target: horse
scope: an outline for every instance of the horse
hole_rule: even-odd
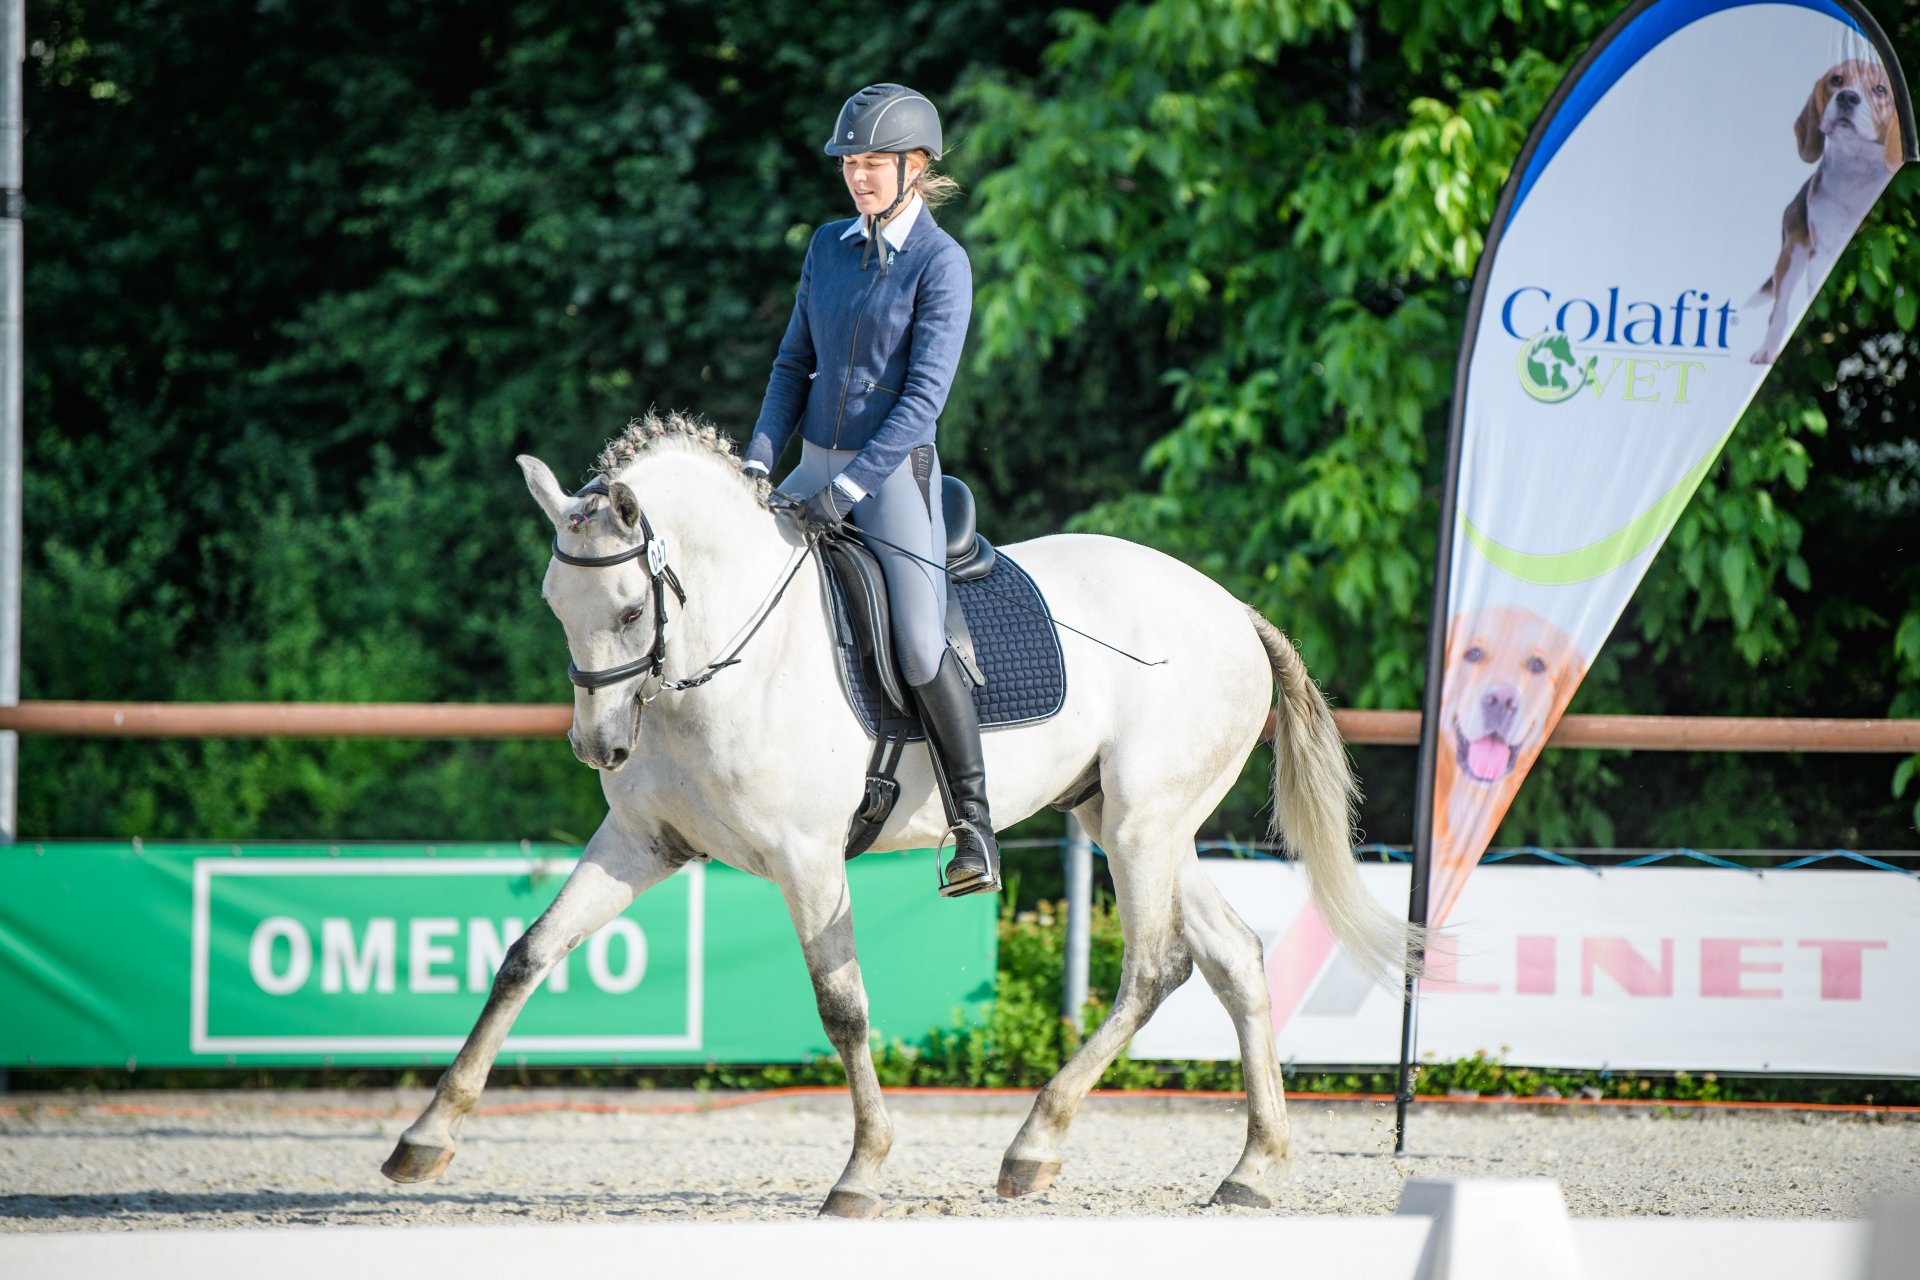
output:
[[[564,627],[576,689],[569,740],[579,760],[599,771],[609,811],[553,903],[508,951],[468,1039],[382,1169],[397,1183],[436,1178],[453,1158],[456,1127],[475,1107],[509,1026],[546,973],[588,936],[690,860],[716,859],[778,885],[801,944],[823,1028],[845,1067],[853,1111],[853,1152],[820,1208],[821,1216],[872,1217],[883,1205],[878,1176],[894,1135],[875,1071],[843,851],[850,816],[862,795],[870,744],[837,677],[833,633],[824,592],[791,590],[809,545],[765,481],[741,473],[730,441],[700,418],[648,413],[607,445],[590,485],[570,496],[538,458],[518,458],[530,493],[555,530],[542,594]],[[1003,827],[1049,806],[1074,814],[1107,854],[1125,943],[1121,976],[1110,1014],[1040,1091],[999,1168],[997,1193],[1010,1198],[1046,1188],[1061,1171],[1060,1147],[1080,1103],[1163,999],[1198,969],[1235,1021],[1248,1100],[1245,1148],[1212,1195],[1213,1203],[1269,1208],[1268,1173],[1290,1163],[1289,1134],[1261,943],[1201,869],[1195,833],[1232,786],[1264,731],[1276,688],[1274,832],[1307,869],[1318,912],[1357,963],[1392,990],[1417,966],[1422,936],[1364,892],[1350,852],[1355,781],[1327,703],[1290,642],[1268,620],[1180,561],[1123,539],[1067,533],[1001,548],[1040,585],[1054,617],[1104,642],[1063,635],[1068,697],[1053,718],[984,734],[991,809]],[[948,827],[928,753],[915,747],[900,764],[898,804],[872,847],[879,851],[940,847]],[[1115,648],[1158,657],[1154,666],[1117,655]]]

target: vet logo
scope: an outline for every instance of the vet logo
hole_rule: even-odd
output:
[[[1522,346],[1518,360],[1518,376],[1521,387],[1534,400],[1549,404],[1561,403],[1571,398],[1587,385],[1595,361],[1590,356],[1583,365],[1573,350],[1568,335],[1558,330],[1540,334]]]

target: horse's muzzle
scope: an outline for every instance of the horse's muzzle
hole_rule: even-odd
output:
[[[597,740],[597,735],[583,737],[577,729],[570,729],[567,736],[574,753],[580,761],[597,770],[608,773],[617,773],[627,765],[633,755],[633,741],[637,734],[637,721],[625,745],[607,746],[603,740]]]

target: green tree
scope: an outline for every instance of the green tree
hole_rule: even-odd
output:
[[[951,168],[973,191],[946,219],[974,253],[978,288],[971,363],[942,423],[948,468],[974,477],[990,532],[1003,541],[1079,522],[1148,539],[1200,565],[1290,629],[1335,694],[1354,705],[1415,705],[1442,433],[1466,282],[1507,165],[1562,70],[1616,10],[1612,4],[1168,0],[1053,14],[994,0],[896,6],[639,0],[582,8],[537,0],[229,5],[49,2],[29,12],[25,697],[554,700],[565,696],[557,631],[535,597],[544,537],[509,459],[530,448],[572,477],[627,417],[651,404],[699,409],[742,434],[754,416],[808,233],[845,201],[815,138],[850,87],[895,78],[926,88],[947,108]],[[1877,714],[1920,713],[1920,584],[1904,546],[1920,496],[1911,349],[1916,178],[1904,172],[1846,258],[1645,585],[1575,709]],[[23,745],[21,829],[40,834],[449,838],[586,834],[602,812],[595,780],[556,743],[109,743],[30,739]],[[1508,836],[1761,844],[1910,842],[1913,771],[1853,759],[1662,761],[1561,752],[1523,794]],[[1375,835],[1405,837],[1411,753],[1365,752]],[[1253,835],[1264,791],[1251,783],[1219,827]],[[1920,21],[1905,13],[1889,29],[1909,66],[1920,65]]]
[[[568,696],[559,633],[536,597],[546,538],[511,456],[533,450],[577,478],[604,439],[651,403],[697,409],[740,432],[752,421],[813,221],[839,216],[846,197],[817,140],[851,87],[893,75],[942,91],[974,59],[1029,66],[1045,36],[1040,17],[995,0],[873,11],[850,3],[746,5],[649,0],[585,7],[538,2],[262,5],[248,11],[191,0],[173,5],[57,3],[34,8],[27,116],[30,339],[25,697],[185,699],[557,701]],[[89,743],[33,738],[23,752],[22,829],[47,834],[459,838],[586,834],[604,810],[595,779],[557,743]]]
[[[1052,363],[1055,343],[1095,317],[1123,311],[1128,326],[1166,335],[1172,406],[1147,456],[1153,487],[1092,508],[1076,525],[1152,541],[1210,573],[1290,630],[1318,676],[1344,701],[1358,706],[1418,706],[1446,416],[1466,292],[1498,194],[1527,131],[1571,61],[1618,9],[1585,3],[1351,4],[1264,0],[1224,8],[1191,0],[1127,4],[1105,20],[1065,11],[1039,77],[981,76],[971,91],[989,161],[971,230],[986,271],[977,357],[986,373]],[[1914,675],[1920,668],[1920,594],[1899,550],[1913,500],[1899,486],[1878,508],[1846,495],[1888,463],[1910,466],[1914,448],[1905,361],[1915,316],[1913,234],[1920,184],[1909,168],[1882,200],[1675,533],[1573,709],[1767,714],[1915,714]],[[1671,763],[1561,752],[1549,756],[1500,835],[1506,840],[1743,844],[1909,842],[1913,822],[1887,801],[1885,768],[1869,759],[1831,765],[1730,758]],[[1401,840],[1411,832],[1411,765],[1396,760],[1368,825]],[[1910,65],[1920,64],[1920,29],[1909,15],[1892,30]],[[1842,553],[1815,559],[1815,542]]]

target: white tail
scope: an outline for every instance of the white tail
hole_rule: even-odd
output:
[[[1272,834],[1307,869],[1313,899],[1323,920],[1354,961],[1376,982],[1398,992],[1407,973],[1418,974],[1427,933],[1381,907],[1365,890],[1356,871],[1352,851],[1352,808],[1360,792],[1328,704],[1288,638],[1251,607],[1248,613],[1272,664],[1279,698],[1274,738],[1275,766]]]

